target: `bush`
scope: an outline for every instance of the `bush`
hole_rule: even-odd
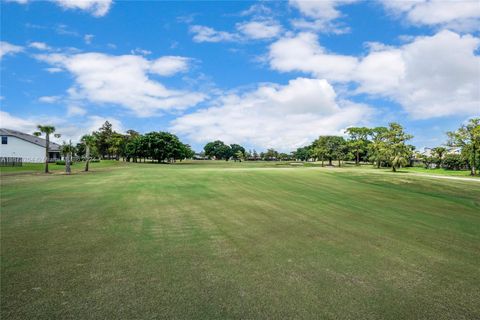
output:
[[[58,160],[54,163],[57,165],[65,165],[66,164],[64,160]]]
[[[458,154],[448,154],[444,157],[443,162],[443,167],[448,170],[459,170],[468,168],[468,164],[466,160],[462,155]]]

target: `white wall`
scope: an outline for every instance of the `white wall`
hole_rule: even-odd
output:
[[[8,143],[5,145],[0,143],[0,157],[19,157],[23,158],[22,162],[34,162],[39,163],[44,162],[45,156],[45,148],[18,138],[12,136],[8,136]]]

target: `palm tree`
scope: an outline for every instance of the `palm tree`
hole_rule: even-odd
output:
[[[86,150],[86,157],[85,170],[86,172],[89,171],[90,153],[90,149],[95,143],[95,137],[91,135],[86,135],[82,137],[81,141],[85,144]]]
[[[68,174],[68,176],[71,172],[71,159],[74,148],[71,142],[70,140],[68,145],[64,142],[62,146],[62,153],[64,154],[65,160],[65,164],[66,174]]]
[[[43,132],[45,135],[46,140],[45,167],[45,173],[49,173],[48,166],[49,160],[50,140],[50,134],[52,134],[55,132],[55,128],[56,127],[47,125],[43,126],[38,124],[37,128],[40,130],[34,133],[35,136],[41,136]],[[57,138],[60,137],[60,134],[53,135]]]

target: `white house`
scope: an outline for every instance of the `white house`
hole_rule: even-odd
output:
[[[0,157],[15,157],[22,158],[22,162],[33,162],[40,163],[45,161],[46,140],[36,136],[9,129],[2,129],[0,131],[1,140],[0,149]],[[60,150],[60,145],[50,141],[49,156],[50,161],[61,159]]]

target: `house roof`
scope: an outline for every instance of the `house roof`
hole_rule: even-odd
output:
[[[37,145],[45,148],[46,146],[46,140],[42,138],[14,130],[2,128],[0,128],[0,135],[3,136],[12,136],[26,141]],[[60,145],[51,141],[50,142],[50,148],[49,148],[51,152],[59,152],[61,147]]]

